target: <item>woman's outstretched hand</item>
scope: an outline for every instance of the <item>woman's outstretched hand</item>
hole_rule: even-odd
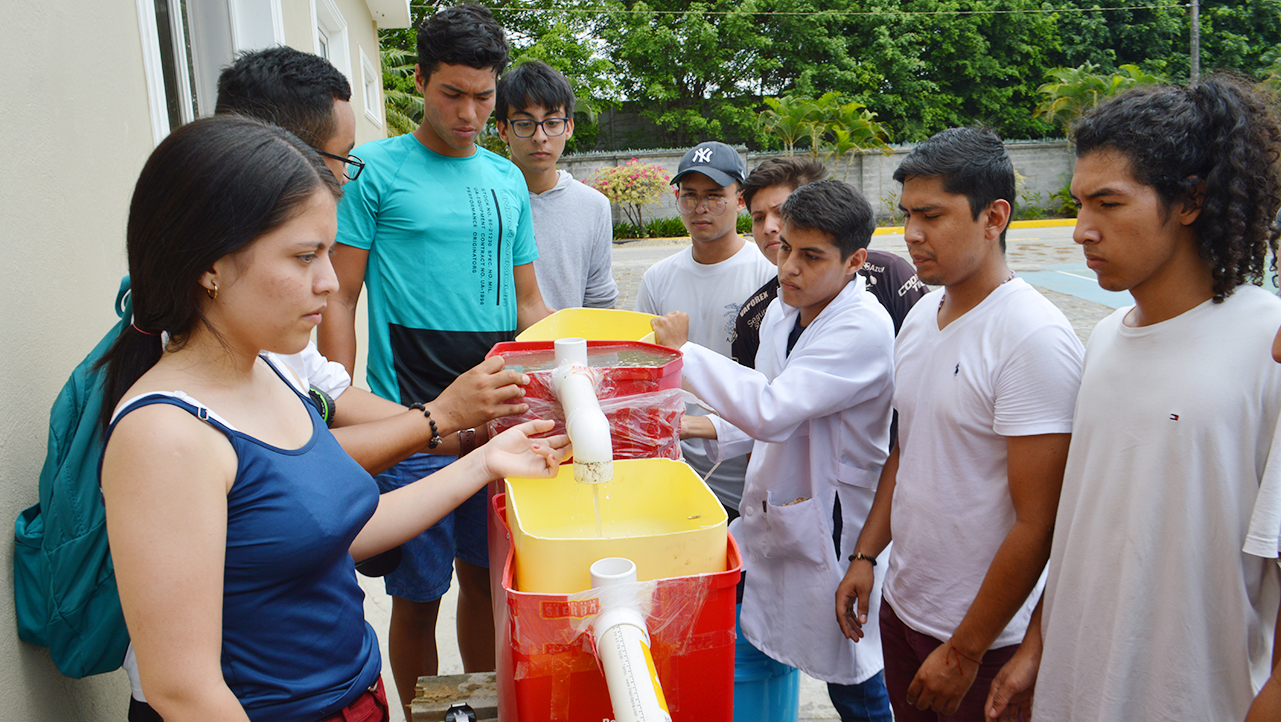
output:
[[[533,478],[554,476],[560,463],[570,452],[569,437],[563,434],[547,438],[530,438],[534,434],[544,433],[555,427],[552,420],[535,420],[518,425],[503,432],[480,447],[476,452],[483,454],[484,465],[489,479],[496,479],[510,477]]]

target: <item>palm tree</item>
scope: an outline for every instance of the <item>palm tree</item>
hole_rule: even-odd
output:
[[[1163,84],[1168,82],[1164,77],[1146,72],[1131,64],[1122,65],[1117,73],[1107,74],[1098,72],[1099,66],[1087,61],[1076,68],[1056,68],[1046,73],[1056,81],[1039,86],[1038,92],[1044,97],[1035,110],[1036,117],[1046,116],[1050,122],[1066,130],[1070,123],[1090,108],[1105,100],[1129,89],[1140,85]]]
[[[414,67],[417,61],[416,52],[393,47],[389,47],[381,50],[381,62],[383,70],[385,107],[388,136],[394,136],[413,132],[421,122],[423,114],[423,98],[414,90],[413,83]]]
[[[889,137],[887,129],[875,119],[875,114],[859,102],[849,102],[834,109],[827,124],[827,129],[829,138],[826,156],[834,165],[844,158],[865,149],[876,148],[887,156],[893,152],[887,142]],[[849,168],[847,163],[843,176],[843,180],[847,178]]]
[[[796,142],[810,134],[810,128],[814,119],[814,100],[797,96],[785,96],[777,98],[766,97],[762,100],[770,107],[761,114],[758,122],[763,130],[777,135],[782,140],[787,156],[793,155]]]

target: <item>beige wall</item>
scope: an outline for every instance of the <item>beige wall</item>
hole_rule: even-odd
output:
[[[348,24],[348,51],[351,65],[352,105],[356,120],[356,146],[385,137],[385,112],[382,101],[378,102],[380,124],[376,124],[368,119],[364,111],[365,101],[360,69],[360,48],[381,73],[377,29],[376,23],[370,19],[368,8],[363,0],[333,0]],[[286,45],[315,53],[315,40],[310,17],[312,0],[283,0]],[[367,354],[367,321],[366,294],[362,294],[357,306],[356,325],[358,341],[354,382],[362,388],[368,388],[365,373]]]
[[[53,3],[42,0],[4,0],[0,13],[0,92],[0,137],[8,138],[0,178],[0,238],[6,262],[0,266],[0,404],[0,660],[0,719],[37,722],[124,720],[129,688],[122,671],[83,680],[65,679],[51,663],[47,650],[19,641],[14,620],[12,522],[22,509],[37,501],[36,481],[44,457],[50,405],[72,369],[115,321],[112,305],[120,278],[126,271],[124,236],[129,200],[135,180],[153,145],[135,2]],[[362,0],[337,0],[348,23],[356,93],[360,94],[358,42],[377,63],[377,34]],[[309,0],[283,1],[287,43],[312,52]],[[357,112],[358,143],[382,136],[382,130],[366,120]]]
[[[348,40],[347,49],[351,71],[349,79],[352,86],[352,105],[357,119],[356,134],[357,145],[386,136],[381,125],[383,118],[381,102],[378,125],[370,121],[364,114],[364,98],[360,66],[360,47],[381,72],[379,65],[377,25],[371,20],[368,7],[363,0],[333,0],[347,24]],[[285,39],[286,45],[309,52],[315,52],[315,38],[311,17],[314,0],[282,0]]]
[[[123,720],[129,694],[121,671],[80,681],[60,676],[45,650],[22,642],[16,636],[12,599],[12,522],[20,511],[37,500],[36,482],[45,451],[49,407],[71,370],[116,319],[111,307],[125,264],[123,242],[128,203],[133,184],[153,144],[143,77],[139,28],[134,2],[53,4],[43,0],[5,0],[0,49],[0,98],[0,137],[10,138],[0,178],[0,225],[6,260],[0,267],[0,372],[6,380],[0,399],[0,552],[0,705],[4,718],[15,720]]]

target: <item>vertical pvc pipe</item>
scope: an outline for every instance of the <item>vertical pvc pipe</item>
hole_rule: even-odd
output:
[[[567,338],[554,341],[557,367],[553,374],[553,390],[561,404],[565,416],[567,432],[573,445],[575,479],[581,483],[603,483],[613,480],[612,440],[608,420],[601,409],[596,393],[596,378],[587,367],[587,342],[580,338]]]
[[[636,566],[630,559],[613,557],[599,560],[590,567],[593,588],[599,589],[601,612],[593,623],[592,630],[596,644],[596,653],[604,671],[616,722],[672,722],[653,662],[645,620],[636,607],[636,601],[632,596],[634,587],[627,586],[636,581]]]

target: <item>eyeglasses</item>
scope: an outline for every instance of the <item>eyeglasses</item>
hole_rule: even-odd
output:
[[[363,160],[354,155],[342,156],[336,155],[317,149],[317,152],[324,157],[342,162],[344,164],[343,169],[344,177],[349,181],[354,181],[360,174],[363,169],[365,164]]]
[[[536,131],[541,126],[548,137],[555,137],[564,134],[568,128],[568,118],[547,118],[541,121],[526,119],[509,120],[509,124],[517,137],[524,138],[532,137]]]
[[[724,196],[709,196],[685,195],[678,196],[677,205],[681,213],[687,215],[694,214],[700,205],[704,206],[708,214],[715,216],[722,215],[728,206],[728,199]]]

